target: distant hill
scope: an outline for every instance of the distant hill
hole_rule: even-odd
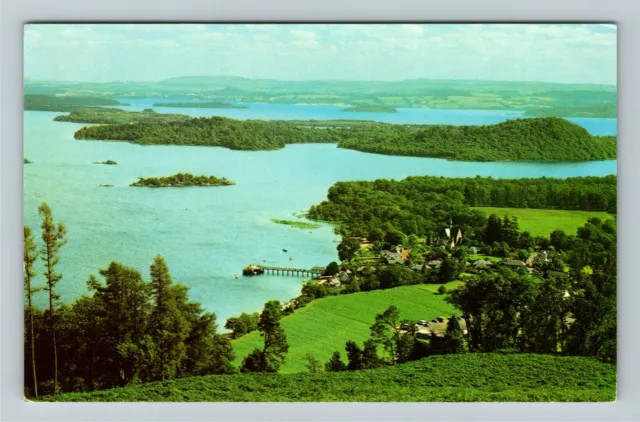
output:
[[[473,354],[431,356],[414,362],[377,369],[353,371],[292,374],[288,375],[263,374],[213,375],[142,384],[129,387],[86,393],[71,393],[45,397],[41,401],[80,402],[168,402],[368,402],[513,402],[567,402],[616,401],[616,367],[590,358],[527,354]]]
[[[76,83],[44,81],[26,79],[24,87],[26,94],[108,95],[114,97],[142,97],[223,101],[236,101],[248,103],[308,104],[363,106],[374,105],[390,107],[456,109],[529,110],[562,108],[570,110],[581,107],[595,108],[596,117],[610,117],[600,115],[597,108],[617,103],[616,85],[566,84],[539,82],[416,79],[396,81],[361,81],[339,80],[289,81],[270,79],[255,79],[233,76],[190,76],[172,78],[156,82],[111,82],[103,83],[81,82]]]

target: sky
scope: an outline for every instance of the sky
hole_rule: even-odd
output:
[[[24,26],[25,77],[37,79],[72,81],[155,81],[181,76],[223,75],[286,80],[358,80],[455,79],[605,84],[616,84],[616,26],[608,24],[360,24],[287,24],[271,25],[249,24],[32,24]]]

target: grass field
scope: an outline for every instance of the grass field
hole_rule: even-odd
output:
[[[444,296],[436,294],[439,284],[405,286],[391,289],[328,297],[317,300],[283,318],[282,323],[290,346],[286,361],[281,369],[281,373],[290,373],[307,371],[303,358],[309,352],[323,363],[329,360],[333,352],[338,350],[345,359],[345,343],[349,340],[354,340],[361,345],[370,335],[369,327],[374,323],[375,315],[383,312],[390,304],[399,307],[402,318],[414,320],[427,319],[459,313],[450,305],[444,302]],[[262,348],[263,340],[259,332],[253,332],[233,342],[237,365],[256,347]],[[461,282],[450,282],[445,285],[449,290]]]
[[[575,211],[567,210],[536,209],[524,208],[505,208],[483,207],[475,207],[475,209],[485,212],[487,216],[493,213],[501,217],[505,215],[513,216],[517,217],[521,231],[527,231],[533,236],[548,236],[555,230],[561,230],[570,235],[574,235],[579,227],[583,226],[587,219],[594,217],[604,220],[614,218],[610,214],[603,212]]]
[[[525,354],[463,354],[455,355],[431,356],[415,362],[372,370],[309,374],[309,373],[283,375],[271,374],[249,374],[194,377],[88,393],[74,393],[45,397],[43,401],[83,402],[87,401],[106,402],[123,401],[172,402],[325,402],[329,401],[348,402],[409,402],[534,401],[614,401],[616,397],[616,371],[613,365],[603,363],[591,358]]]

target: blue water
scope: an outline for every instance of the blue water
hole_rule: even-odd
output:
[[[426,158],[386,156],[341,149],[329,144],[291,145],[279,151],[233,151],[222,148],[169,146],[141,146],[127,143],[74,140],[73,133],[84,125],[52,121],[60,113],[25,111],[25,156],[35,163],[25,166],[24,183],[25,221],[39,233],[38,203],[46,200],[52,207],[55,218],[67,224],[69,243],[62,249],[60,269],[65,275],[57,287],[64,301],[71,301],[86,291],[85,280],[113,260],[138,268],[148,280],[148,268],[157,253],[166,258],[175,281],[189,285],[191,298],[217,314],[219,322],[243,311],[257,311],[269,299],[286,300],[299,294],[303,278],[291,276],[234,277],[249,263],[267,262],[273,265],[304,267],[323,265],[337,258],[336,248],[338,239],[330,225],[311,231],[273,224],[270,218],[295,219],[293,213],[302,211],[326,198],[328,187],[341,180],[401,179],[411,175],[521,177],[561,177],[616,174],[616,161],[573,163],[472,163]],[[340,112],[338,107],[276,105],[252,105],[249,110],[163,108],[158,110],[199,116],[216,114],[239,118],[305,119],[362,118],[366,116]],[[412,123],[488,124],[514,117],[503,112],[463,110],[402,110],[397,114],[369,113],[377,120]],[[228,177],[237,182],[236,186],[209,188],[174,188],[152,189],[128,187],[139,177],[171,175],[179,171]],[[584,126],[593,133],[615,134],[615,119],[590,119]],[[154,100],[128,100],[134,110],[148,107]],[[117,166],[91,164],[106,159],[117,160]],[[114,184],[109,188],[97,187],[98,184]],[[37,299],[43,305],[43,296]]]
[[[237,103],[250,107],[246,109],[212,109],[159,107],[155,108],[157,112],[164,113],[186,114],[198,117],[215,115],[239,119],[292,120],[296,119],[305,120],[311,119],[320,120],[342,119],[357,120],[368,120],[398,124],[440,124],[463,125],[482,125],[499,123],[506,120],[524,117],[522,111],[510,110],[451,110],[404,108],[399,108],[397,113],[364,112],[360,113],[342,112],[345,107],[335,106],[272,104],[247,104]],[[584,127],[593,135],[615,135],[617,131],[617,119],[603,118],[568,118],[566,119]],[[160,102],[166,103],[175,101],[160,99],[121,98],[121,102],[130,104],[130,106],[117,106],[117,108],[137,111],[147,108],[153,108],[153,103]]]

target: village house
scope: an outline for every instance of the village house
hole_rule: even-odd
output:
[[[385,250],[381,251],[380,257],[389,265],[394,264],[404,264],[410,255],[411,249],[405,249],[402,245],[398,245],[389,250]]]
[[[492,265],[494,264],[490,261],[486,260],[478,260],[473,263],[472,266],[475,269],[484,269],[482,270],[491,269]]]
[[[520,260],[506,259],[500,263],[502,264],[502,265],[515,268],[525,268],[526,266],[525,262],[524,262]]]
[[[442,260],[433,260],[428,262],[427,263],[428,267],[432,268],[433,269],[438,269],[440,268],[442,264]]]

